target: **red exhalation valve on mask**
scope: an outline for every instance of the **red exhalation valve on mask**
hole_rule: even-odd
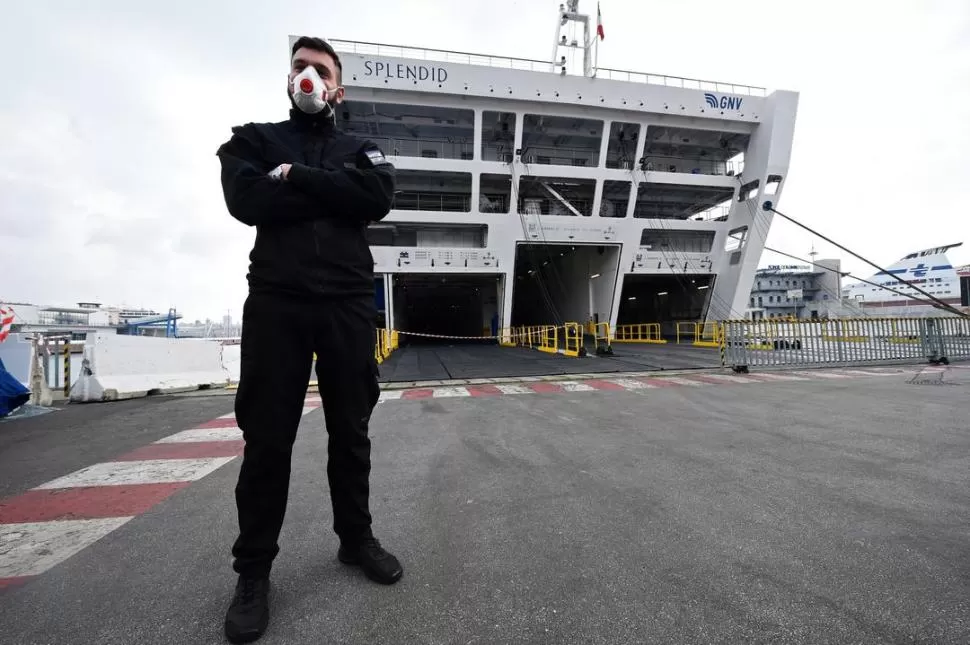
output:
[[[297,107],[304,112],[314,114],[329,108],[332,116],[332,110],[327,101],[329,91],[321,77],[313,66],[307,66],[302,72],[293,78],[291,91],[293,100]]]

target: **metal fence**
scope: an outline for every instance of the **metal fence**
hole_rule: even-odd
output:
[[[754,366],[787,366],[838,365],[927,360],[945,364],[952,360],[970,358],[970,318],[932,318],[888,319],[850,319],[788,322],[736,320],[723,322],[723,363],[736,369]]]

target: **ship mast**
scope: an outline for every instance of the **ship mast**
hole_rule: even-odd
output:
[[[568,64],[565,49],[571,54],[581,48],[583,52],[583,75],[587,77],[596,77],[596,61],[598,57],[598,40],[592,30],[590,16],[579,13],[578,4],[580,0],[569,0],[564,4],[560,4],[557,19],[557,25],[552,57],[553,70],[558,67],[562,75],[566,75]],[[571,39],[563,32],[571,30],[564,29],[570,23],[574,23],[583,27],[583,38],[581,43],[575,37]]]

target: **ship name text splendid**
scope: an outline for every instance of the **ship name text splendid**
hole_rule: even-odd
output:
[[[417,64],[389,63],[388,62],[364,60],[365,76],[421,81],[429,81],[441,83],[447,80],[448,74],[446,68]]]

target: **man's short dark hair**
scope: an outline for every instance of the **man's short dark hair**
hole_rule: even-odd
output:
[[[342,64],[338,55],[334,48],[327,42],[324,39],[316,37],[302,36],[295,41],[291,51],[291,59],[299,49],[304,48],[325,53],[329,55],[334,61],[338,76],[337,80],[338,84],[342,82]]]

